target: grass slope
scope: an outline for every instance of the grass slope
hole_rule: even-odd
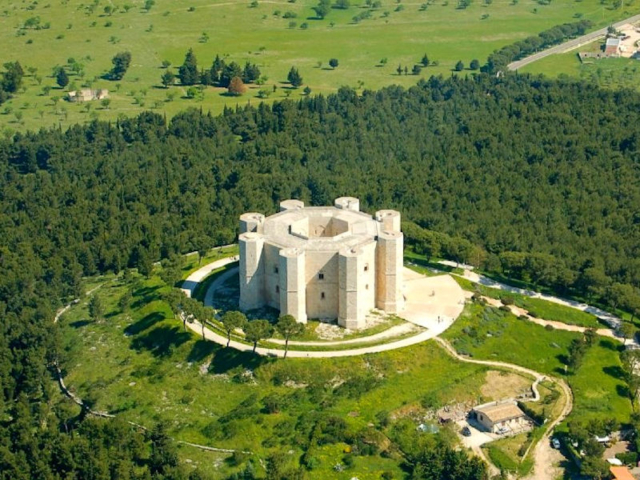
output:
[[[82,397],[94,401],[97,408],[121,415],[127,419],[149,425],[157,421],[168,421],[172,435],[179,439],[215,446],[250,450],[263,458],[271,451],[295,449],[294,459],[303,452],[296,448],[296,426],[317,411],[345,419],[350,429],[356,432],[394,412],[421,411],[420,400],[427,395],[439,403],[483,401],[480,388],[484,383],[487,369],[456,362],[431,342],[400,350],[355,358],[307,360],[301,359],[274,360],[222,348],[183,330],[179,321],[173,319],[167,305],[158,298],[167,287],[155,276],[149,280],[135,279],[133,302],[124,313],[117,308],[118,299],[132,286],[110,276],[96,292],[105,306],[106,318],[98,322],[88,319],[87,298],[63,316],[60,325],[67,361],[63,367],[66,383]],[[399,474],[398,459],[374,457],[356,457],[354,467],[345,472],[345,478],[379,478],[384,470]],[[314,455],[320,459],[319,467],[311,472],[309,478],[336,478],[331,469],[342,457],[344,444],[322,445]],[[225,476],[238,469],[228,462],[210,463],[198,452],[183,446],[182,455],[204,468]],[[260,409],[262,398],[274,393],[283,402],[279,413],[267,414]]]
[[[375,88],[390,84],[413,85],[417,76],[396,74],[398,64],[411,68],[425,53],[440,65],[423,70],[422,75],[449,74],[459,59],[467,65],[474,58],[482,62],[493,50],[562,23],[573,21],[580,15],[602,26],[630,14],[633,7],[613,10],[595,0],[584,0],[580,2],[558,1],[543,5],[533,0],[474,2],[466,9],[457,8],[457,2],[433,2],[424,9],[421,2],[401,3],[383,0],[382,7],[371,11],[371,18],[355,24],[353,17],[367,10],[363,1],[354,0],[348,10],[332,10],[324,20],[316,19],[312,9],[316,0],[302,0],[292,3],[283,0],[259,1],[253,9],[249,1],[195,0],[185,3],[157,0],[148,12],[141,1],[111,3],[97,0],[91,4],[77,0],[49,3],[0,0],[0,13],[2,20],[0,62],[20,60],[25,68],[34,67],[40,80],[33,76],[24,79],[25,91],[0,109],[0,129],[14,130],[85,122],[93,118],[114,119],[121,115],[131,115],[150,108],[169,117],[189,105],[219,113],[224,106],[257,102],[257,86],[242,97],[227,97],[222,89],[207,88],[202,100],[184,99],[185,88],[171,87],[176,100],[168,101],[166,89],[160,87],[161,62],[170,61],[175,72],[188,49],[193,48],[202,68],[209,68],[215,54],[225,55],[229,61],[257,63],[268,79],[265,86],[268,90],[278,89],[270,98],[300,98],[303,89],[292,91],[287,88],[286,75],[292,65],[299,68],[305,83],[316,93],[333,92],[340,86]],[[52,101],[65,95],[51,76],[53,67],[66,65],[70,57],[84,65],[85,77],[70,75],[71,87],[78,88],[84,84],[111,90],[111,105],[105,109],[95,102],[83,105]],[[132,65],[122,81],[112,82],[99,78],[110,69],[112,55],[129,50],[133,55]],[[39,17],[41,25],[49,24],[49,29],[21,29],[29,19]],[[335,70],[328,67],[329,58],[337,58],[340,64]],[[44,86],[55,87],[48,96],[41,94]],[[107,6],[117,7],[115,14],[104,13]],[[298,17],[292,19],[282,18],[288,10]]]

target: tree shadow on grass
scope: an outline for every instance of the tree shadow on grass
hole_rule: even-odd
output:
[[[138,321],[126,327],[123,331],[128,335],[136,335],[146,330],[156,323],[163,320],[165,318],[161,313],[157,312],[152,312],[144,317]]]
[[[600,347],[614,351],[620,351],[624,348],[620,343],[610,339],[600,339],[599,344]]]
[[[602,369],[604,373],[610,376],[619,380],[624,380],[625,378],[625,373],[623,369],[619,366],[615,365],[617,366],[607,366]]]
[[[69,326],[70,326],[77,329],[77,328],[81,328],[86,326],[92,323],[91,321],[87,320],[79,320],[69,324]]]
[[[148,286],[140,288],[134,292],[134,296],[136,297],[145,296],[153,293],[157,291],[160,287],[159,285],[154,285],[156,286]]]
[[[616,384],[616,391],[619,397],[625,398],[629,398],[630,394],[629,390],[627,386],[618,384],[617,386]]]
[[[181,327],[176,326],[172,327],[166,326],[160,326],[150,331],[144,335],[136,338],[131,343],[131,347],[137,351],[146,350],[155,356],[160,357],[170,355],[173,350],[191,339],[191,334],[182,330]]]
[[[230,348],[224,348],[216,345],[209,369],[209,373],[221,374],[238,367],[253,370],[265,364],[275,361],[274,359],[270,359],[252,352],[244,352]]]
[[[187,358],[187,362],[197,362],[201,361],[205,358],[210,355],[218,348],[216,344],[210,341],[200,339],[195,342],[192,349]]]

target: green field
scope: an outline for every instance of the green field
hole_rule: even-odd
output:
[[[29,75],[24,82],[25,91],[0,108],[0,128],[6,131],[85,122],[93,118],[112,119],[150,109],[169,116],[189,106],[218,113],[226,105],[234,106],[257,102],[257,90],[278,88],[269,99],[300,98],[303,89],[291,90],[286,83],[286,75],[291,66],[296,66],[313,93],[329,93],[341,86],[374,89],[390,84],[413,85],[419,77],[396,74],[397,65],[410,68],[426,54],[439,65],[422,70],[421,77],[437,74],[449,75],[458,59],[468,65],[473,58],[483,62],[493,50],[556,25],[582,18],[604,25],[635,12],[633,6],[614,10],[596,0],[541,2],[531,0],[475,2],[463,10],[456,1],[400,2],[383,0],[380,8],[367,9],[362,1],[353,1],[347,10],[332,9],[324,20],[316,19],[312,7],[318,2],[311,0],[258,2],[254,8],[249,2],[202,1],[181,3],[159,0],[147,12],[142,1],[115,3],[96,0],[91,4],[76,0],[48,3],[0,1],[2,62],[19,60]],[[243,97],[227,97],[223,89],[207,88],[201,100],[184,99],[185,89],[179,86],[166,90],[160,86],[161,63],[167,59],[175,72],[189,48],[194,48],[200,68],[209,68],[215,55],[219,54],[229,61],[256,63],[267,78],[264,87],[253,86]],[[52,74],[54,67],[67,65],[70,58],[83,66],[83,75],[70,75],[71,82],[66,90],[87,86],[110,89],[112,102],[106,109],[97,102],[73,104],[60,100],[66,93],[57,87]],[[100,78],[110,69],[112,56],[123,51],[132,52],[132,65],[122,81],[111,82]],[[41,29],[23,28],[26,21],[38,17]],[[355,24],[352,18],[371,9],[371,17]],[[337,58],[340,64],[335,70],[328,67],[329,58]],[[54,87],[47,96],[42,92],[45,86]],[[296,18],[282,18],[290,11]],[[110,6],[115,12],[104,12]],[[175,97],[169,102],[168,93]]]

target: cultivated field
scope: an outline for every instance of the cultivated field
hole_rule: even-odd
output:
[[[248,1],[193,0],[188,2],[140,1],[66,0],[51,2],[0,0],[1,40],[0,62],[20,60],[28,75],[24,83],[25,91],[0,108],[0,129],[12,131],[45,126],[64,126],[97,118],[112,119],[150,109],[169,116],[189,106],[219,113],[223,107],[256,103],[259,89],[271,92],[269,99],[300,98],[306,85],[315,93],[329,93],[344,85],[356,88],[377,88],[391,84],[412,85],[421,77],[437,74],[449,75],[459,59],[468,67],[472,59],[483,61],[495,49],[561,23],[586,18],[601,26],[628,15],[634,3],[615,9],[597,0],[568,1],[520,0],[473,0],[465,9],[455,0],[422,1],[382,0],[379,7],[367,8],[364,0],[352,0],[349,9],[332,9],[324,19],[317,19],[313,10],[316,0]],[[194,99],[186,99],[186,90],[180,86],[164,89],[160,82],[162,61],[170,62],[175,73],[189,47],[193,48],[200,68],[209,68],[216,53],[242,65],[248,61],[257,64],[266,78],[263,86],[253,85],[242,97],[229,97],[223,89],[209,87]],[[70,66],[70,62],[81,66],[81,74],[71,74],[67,90],[86,87],[109,89],[111,97],[109,106],[97,101],[81,104],[64,102],[65,91],[57,87],[51,71],[58,66]],[[108,81],[100,77],[111,68],[111,57],[122,51],[132,52],[132,64],[122,81]],[[287,72],[295,65],[304,79],[300,89],[288,89]],[[413,76],[410,71],[426,52],[431,62],[437,62]],[[409,75],[397,75],[398,65],[408,68]],[[339,59],[339,66],[333,70],[328,63],[331,58]],[[353,18],[368,12],[371,16],[356,23]]]

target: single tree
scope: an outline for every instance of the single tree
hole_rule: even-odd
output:
[[[253,343],[253,351],[254,353],[257,347],[257,343],[261,340],[270,338],[273,334],[273,328],[270,323],[266,320],[255,320],[248,323],[245,330],[245,337],[247,341]]]
[[[204,307],[202,310],[202,316],[200,320],[201,326],[201,332],[204,341],[206,339],[205,332],[206,324],[213,321],[215,317],[215,310],[211,307]]]
[[[338,9],[348,9],[350,6],[350,0],[336,0],[334,7]]]
[[[459,72],[463,70],[464,70],[464,63],[462,61],[458,61],[455,66],[455,71]]]
[[[5,70],[2,74],[2,78],[0,82],[0,90],[10,94],[18,91],[22,85],[22,80],[24,75],[24,71],[19,62],[12,62],[4,63]]]
[[[232,78],[229,84],[228,89],[228,94],[235,96],[239,96],[245,93],[247,88],[241,78],[236,76]]]
[[[310,95],[312,91],[310,87],[308,86],[306,86],[303,91],[304,94],[308,96],[309,95]]]
[[[631,338],[635,335],[637,330],[636,328],[632,323],[623,321],[620,326],[619,329],[620,333],[623,337],[625,341]]]
[[[480,64],[478,60],[477,59],[473,59],[470,64],[470,69],[476,71],[474,70],[478,70],[480,68]]]
[[[285,351],[284,358],[286,358],[288,351],[288,346],[290,338],[296,336],[303,334],[306,326],[302,323],[298,323],[294,317],[290,315],[280,316],[276,325],[276,330],[284,337],[285,341]]]
[[[214,83],[219,82],[221,73],[225,66],[225,62],[217,54],[214,60],[210,69],[210,80]]]
[[[315,12],[318,19],[324,19],[331,9],[330,0],[320,0],[320,2],[317,6],[313,7],[312,7]]]
[[[219,83],[220,87],[228,87],[231,81],[234,77],[238,77],[242,78],[243,74],[242,69],[239,64],[235,62],[231,62],[230,64],[224,66],[220,74]]]
[[[426,53],[425,53],[422,58],[420,63],[425,67],[429,66],[430,62],[428,57]]]
[[[399,76],[400,75],[401,75],[403,71],[403,69],[401,65],[399,64],[396,70]]]
[[[169,70],[167,70],[162,74],[161,79],[161,81],[164,87],[167,88],[175,82],[175,74]]]
[[[242,73],[242,81],[245,83],[254,83],[260,78],[261,72],[258,66],[254,64],[247,62]]]
[[[302,77],[300,76],[299,71],[295,67],[291,67],[291,69],[288,74],[288,78],[287,76],[289,82],[293,87],[297,88],[302,85],[303,81]]]
[[[131,289],[127,289],[123,295],[120,298],[118,302],[118,306],[121,312],[125,312],[129,307],[131,303],[133,297],[133,293]]]
[[[421,72],[421,66],[417,64],[413,66],[412,70],[412,74],[415,75],[419,75]]]
[[[186,331],[186,325],[187,317],[185,314],[185,305],[187,298],[183,291],[178,289],[172,289],[163,296],[164,300],[168,303],[171,310],[175,318],[179,318],[183,323],[183,327]]]
[[[227,347],[229,347],[230,342],[231,338],[231,334],[235,329],[240,328],[244,328],[247,322],[247,318],[242,312],[236,311],[228,311],[222,316],[221,321],[225,330],[227,333]]]
[[[88,305],[89,313],[90,317],[95,321],[99,321],[103,318],[104,312],[102,304],[99,296],[94,294],[91,298]]]
[[[337,58],[332,58],[329,60],[329,64],[333,70],[334,69],[339,65],[339,62]]]
[[[61,88],[65,88],[69,83],[69,79],[64,68],[60,68],[57,73],[56,76],[56,82]]]
[[[179,67],[178,76],[182,85],[194,85],[199,82],[199,77],[197,65],[197,60],[194,53],[190,48],[185,57],[183,65]]]
[[[121,80],[124,76],[128,69],[130,65],[132,57],[130,52],[121,52],[112,57],[112,62],[113,66],[108,76],[112,80]]]

